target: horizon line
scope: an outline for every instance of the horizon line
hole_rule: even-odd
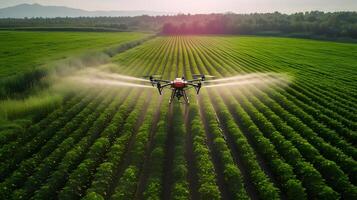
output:
[[[82,8],[66,6],[67,5],[48,5],[37,3],[19,3],[21,4],[17,4],[10,6],[4,7],[0,7],[0,9],[3,9],[10,8],[22,5],[37,5],[45,7],[62,7],[72,9],[76,9],[89,12],[141,12],[152,12],[163,13],[167,13],[167,15],[181,15],[179,14],[186,15],[208,14],[226,14],[230,13],[235,14],[269,14],[278,12],[278,13],[282,14],[286,14],[288,15],[300,13],[312,12],[316,11],[326,13],[347,12],[357,12],[357,11],[353,10],[337,10],[333,11],[313,10],[295,11],[291,12],[277,11],[279,10],[273,11],[260,12],[258,11],[248,12],[244,12],[228,11],[230,10],[219,12],[221,11],[207,12],[191,12],[173,11],[169,11],[149,10],[145,10],[141,9],[137,10],[91,10]],[[153,15],[156,16],[163,16],[161,15]],[[90,17],[94,17],[96,16],[92,16]]]

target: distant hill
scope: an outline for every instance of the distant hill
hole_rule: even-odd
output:
[[[171,13],[161,12],[149,11],[139,10],[117,11],[90,11],[78,9],[71,8],[62,6],[45,6],[38,4],[21,4],[14,6],[0,9],[0,18],[22,18],[29,17],[27,18],[38,17],[50,18],[61,17],[89,17],[108,16],[112,17],[129,16],[135,16],[148,15],[152,16],[161,15],[167,15]]]

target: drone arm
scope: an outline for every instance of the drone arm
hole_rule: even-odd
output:
[[[186,82],[190,83],[194,83],[204,81],[201,79],[195,79],[193,80],[189,80]]]
[[[168,84],[172,81],[157,79],[150,79],[150,81],[153,87],[155,87],[155,85],[158,85],[156,86],[161,85],[161,83]]]
[[[160,87],[163,88],[171,85],[171,83],[168,83],[163,85]]]
[[[199,94],[200,88],[201,90],[202,83],[200,82],[196,83],[198,84],[192,83],[191,83],[186,84],[192,86],[195,88],[197,94]]]
[[[158,90],[160,95],[162,95],[162,90],[166,87],[171,85],[171,83],[169,83],[162,85],[160,83],[156,83],[157,87]]]
[[[168,80],[154,79],[153,78],[152,82],[157,82],[158,83],[162,82],[163,83],[170,83],[172,82]]]

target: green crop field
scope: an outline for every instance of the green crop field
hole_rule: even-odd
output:
[[[199,95],[189,91],[190,104],[168,103],[170,93],[159,96],[156,90],[124,87],[86,87],[74,93],[67,94],[59,105],[45,113],[35,110],[29,123],[22,124],[21,128],[0,127],[0,199],[211,199],[357,199],[357,53],[357,44],[339,43],[297,39],[266,37],[207,36],[172,36],[153,38],[140,45],[111,57],[112,71],[136,77],[153,74],[160,74],[166,79],[184,76],[191,79],[193,74],[209,74],[219,78],[261,72],[287,73],[291,78],[289,85],[274,85],[266,87],[247,85],[237,87],[203,88]],[[95,39],[103,42],[90,42],[92,36],[84,34],[83,43],[79,33],[61,33],[58,38],[70,38],[66,44],[59,40],[50,44],[60,53],[41,61],[45,61],[62,56],[66,49],[83,49],[91,46],[100,48],[139,36],[134,34],[111,35],[115,40],[101,36]],[[40,44],[47,44],[48,38],[38,39]],[[7,59],[4,50],[0,50],[2,60]],[[30,58],[29,65],[35,66],[37,62]],[[21,62],[27,62],[26,56],[21,56]],[[15,50],[22,52],[20,43]]]
[[[106,33],[84,32],[31,32],[1,31],[0,36],[1,45],[0,52],[0,78],[28,71],[52,61],[65,58],[88,51],[94,50],[98,50],[110,47],[111,46],[116,46],[122,43],[142,38],[148,34],[140,33],[131,33],[127,32],[119,33]]]

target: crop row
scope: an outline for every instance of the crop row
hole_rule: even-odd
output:
[[[263,53],[267,50],[253,49],[249,52],[246,46],[241,50],[233,45],[235,38],[176,36],[156,38],[143,45],[113,57],[113,61],[119,65],[111,70],[139,77],[150,74],[161,74],[165,80],[184,75],[189,78],[198,73],[209,74],[221,77],[258,72],[282,72],[286,68],[298,74],[297,79],[288,86],[274,85],[269,88],[262,88],[254,85],[234,88],[203,89],[197,100],[193,91],[189,93],[191,104],[184,108],[175,102],[171,108],[167,103],[170,91],[159,97],[149,91],[140,91],[133,89],[119,89],[92,91],[85,90],[66,99],[63,105],[52,112],[39,118],[22,132],[10,132],[0,139],[0,162],[0,194],[2,199],[156,199],[164,198],[185,199],[196,197],[203,199],[308,199],[312,198],[331,199],[357,199],[356,148],[354,144],[356,124],[352,98],[342,94],[342,90],[322,89],[319,83],[314,83],[319,70],[303,69],[304,64],[291,66],[286,63],[277,67],[278,59],[271,59]],[[338,77],[342,77],[341,72],[336,72]]]
[[[205,64],[207,65],[207,63],[203,63]],[[203,64],[201,65],[204,66]]]
[[[28,159],[24,159],[19,165],[17,169],[13,172],[11,176],[6,179],[2,184],[4,189],[5,186],[9,191],[15,188],[21,186],[26,178],[31,175],[39,169],[38,165],[42,164],[44,158],[56,150],[59,151],[54,159],[60,160],[64,152],[61,145],[59,145],[62,141],[66,139],[71,138],[71,140],[64,141],[63,148],[68,150],[69,144],[73,145],[86,130],[79,129],[84,127],[84,124],[80,123],[86,118],[87,118],[89,114],[93,112],[101,101],[102,96],[97,96],[99,97],[95,99],[81,112],[70,122],[56,134],[45,145],[41,147],[40,151],[39,151],[33,155]],[[112,99],[114,95],[108,95],[107,100],[103,102],[104,104]],[[23,196],[21,191],[16,193],[20,194],[16,196]],[[2,194],[7,194],[3,190]],[[44,176],[40,176],[39,178],[44,178]],[[26,186],[34,186],[30,185],[26,184]],[[34,181],[41,181],[39,180],[31,180]],[[54,162],[57,160],[51,160]],[[87,126],[89,124],[85,124]]]
[[[77,144],[90,128],[100,114],[109,104],[113,97],[104,99],[96,109],[93,109],[91,105],[85,108],[93,112],[93,113],[87,115],[85,119],[82,119],[82,123],[79,123],[80,125],[77,130],[74,131],[70,134],[68,134],[67,138],[61,142],[55,150],[37,166],[36,171],[27,179],[22,188],[15,192],[17,196],[21,196],[25,199],[29,197],[35,190],[39,188],[41,183],[46,180],[46,179],[61,161],[67,152]]]
[[[88,170],[86,164],[91,164],[87,161],[82,159],[93,156],[103,153],[102,151],[107,145],[106,141],[102,138],[102,134],[108,134],[114,131],[109,128],[113,126],[105,126],[110,122],[115,113],[125,96],[125,91],[121,91],[121,95],[118,95],[114,101],[98,116],[91,120],[95,120],[91,128],[87,131],[85,136],[81,138],[79,142],[66,153],[62,160],[50,175],[49,173],[44,185],[38,185],[36,189],[34,198],[40,198],[49,197],[54,198],[53,194],[58,192],[59,189],[66,185],[71,181],[75,182],[76,178],[71,177],[75,177],[76,171],[78,174],[85,173],[79,169]],[[126,113],[121,116],[125,121],[127,113]],[[131,95],[134,100],[136,95]],[[127,102],[133,102],[132,100],[128,99]],[[106,132],[101,133],[104,129]],[[94,116],[89,116],[87,119]],[[111,137],[115,137],[112,134]],[[84,184],[83,187],[87,187]]]
[[[259,71],[266,70],[279,72],[276,67],[270,67],[268,58],[262,60],[252,59],[251,57],[248,59],[243,59],[247,56],[244,54],[241,56],[236,56],[242,53],[235,51],[231,50],[233,49],[226,49],[221,51],[219,52],[222,52],[221,56],[226,55],[229,59],[231,61],[236,61],[236,62],[240,67],[243,63],[244,65],[245,66],[240,69],[244,71],[249,70],[250,72],[255,71]],[[341,120],[347,123],[345,119],[339,115],[337,114],[338,109],[340,109],[340,107],[335,107],[335,111],[337,112],[332,112],[325,108],[320,106],[319,109],[324,112],[329,114],[333,117],[337,117],[337,119],[343,119]],[[322,99],[321,95],[317,96],[313,96],[313,100],[325,101],[326,100]],[[351,122],[347,122],[349,123],[348,127],[354,127],[353,123]],[[309,92],[306,92],[306,88],[305,90],[302,90],[302,92],[309,94]],[[307,102],[311,102],[311,99],[310,101]]]
[[[232,108],[233,112],[238,115],[239,122],[252,137],[257,148],[258,152],[262,153],[264,157],[268,160],[273,171],[275,171],[275,176],[280,177],[278,178],[282,183],[285,189],[289,198],[304,198],[304,190],[301,186],[299,182],[295,177],[290,166],[286,164],[281,160],[279,160],[279,155],[274,148],[270,143],[262,134],[256,127],[249,118],[249,117],[244,111],[237,103],[233,103],[234,101],[231,97],[230,99],[228,94],[222,93],[223,96],[227,96],[230,100],[229,101],[228,107]],[[220,105],[217,113],[221,113],[222,119],[222,123],[230,123],[228,127],[234,126],[234,121],[233,123],[232,118],[226,110],[225,106],[219,102],[218,98],[215,94],[209,93],[214,96],[215,101],[214,105]],[[236,130],[229,132],[234,135],[240,132],[238,128],[234,129]],[[323,181],[320,177],[320,185],[323,185]],[[210,66],[210,63],[206,63],[205,62],[206,66]],[[326,196],[330,195],[328,192]],[[281,137],[279,141],[282,141]],[[286,145],[292,145],[287,143]],[[247,143],[246,146],[250,146]],[[285,171],[278,171],[283,170]],[[239,145],[242,146],[242,144]]]
[[[135,136],[133,135],[135,132],[135,125],[139,125],[132,121],[140,115],[139,109],[143,106],[137,106],[136,110],[132,112],[123,128],[122,135],[116,139],[112,148],[109,152],[107,161],[102,163],[97,170],[97,172],[94,177],[94,181],[92,182],[92,186],[88,189],[86,198],[90,198],[94,196],[98,197],[102,196],[107,198],[113,194],[112,198],[118,199],[127,198],[134,195],[136,189],[137,183],[135,180],[139,178],[141,157],[142,157],[145,149],[143,148],[148,141],[149,138],[147,134],[150,134],[152,115],[154,111],[154,103],[157,101],[151,100],[148,112],[146,114],[147,116]],[[155,70],[155,66],[149,60],[145,64],[152,67],[147,67],[147,71]],[[119,167],[123,164],[124,160],[130,164],[125,170]],[[143,56],[147,56],[147,51]],[[115,184],[118,187],[114,188]],[[123,173],[119,171],[124,170]],[[138,63],[134,61],[133,63]],[[131,145],[130,143],[135,143]],[[118,181],[114,180],[118,179]]]
[[[210,126],[206,128],[209,133],[207,137],[210,137],[213,145],[212,153],[218,154],[220,161],[223,165],[223,175],[225,184],[224,187],[227,187],[232,197],[236,199],[244,199],[248,198],[244,188],[243,179],[240,171],[234,162],[227,145],[226,146],[225,141],[218,124],[215,120],[214,116],[205,114],[207,111],[205,107],[205,111],[202,111],[202,117],[208,118],[202,121]],[[186,43],[184,43],[185,48],[187,52],[187,62],[190,63],[190,67],[192,71],[189,74],[198,72],[197,68],[197,64],[194,59],[194,55],[192,51],[188,48]],[[197,166],[199,171],[205,169],[200,169],[201,166]],[[196,115],[200,115],[199,114],[196,110]],[[201,124],[201,129],[203,128]],[[214,198],[218,198],[217,196]],[[194,109],[195,107],[191,108]],[[203,135],[200,136],[203,137]]]
[[[354,151],[352,147],[351,149],[351,145],[346,143],[342,140],[341,139],[337,140],[337,141],[331,139],[330,141],[329,139],[329,142],[339,144],[341,146],[343,146],[343,149],[349,148],[347,149],[350,149],[346,151],[351,152],[352,152],[352,156],[353,155],[353,151]],[[311,118],[310,116],[305,114],[305,116],[304,117],[300,117],[302,118],[300,119]],[[319,124],[315,123],[316,124],[312,127],[316,126],[319,127],[324,127]],[[325,134],[322,135],[327,137],[327,134],[323,135]],[[332,131],[332,134],[330,130],[330,132],[332,135],[333,133]],[[307,120],[310,121],[311,121],[311,119]],[[336,139],[336,138],[337,137],[333,138]],[[222,65],[225,66],[227,65]],[[294,111],[297,109],[293,110]],[[325,129],[324,131],[326,131]],[[338,135],[337,138],[338,139]]]
[[[0,161],[3,161],[14,156],[14,155],[19,149],[21,147],[25,144],[29,142],[35,137],[36,137],[38,133],[50,124],[54,123],[59,117],[63,115],[63,113],[68,113],[69,118],[70,117],[70,113],[69,112],[70,108],[71,108],[76,105],[83,96],[82,95],[78,95],[77,97],[72,99],[72,100],[66,102],[66,104],[55,111],[38,123],[30,126],[27,130],[18,135],[15,141],[4,141],[7,143],[1,147],[0,152]],[[53,128],[57,128],[57,125],[56,127]]]
[[[342,141],[338,141],[338,143],[344,142]],[[228,64],[228,67],[233,66],[235,65],[231,65],[229,66]],[[309,116],[305,114],[305,117],[307,117]],[[260,67],[263,68],[264,70],[264,67]],[[332,142],[333,144],[333,141],[329,141]],[[225,59],[228,60],[230,59]],[[223,66],[225,66],[224,64]],[[221,58],[221,60],[222,60],[222,59]],[[243,72],[244,74],[244,71]],[[233,71],[233,73],[234,73],[234,72]],[[285,95],[285,94],[284,93],[284,95]]]

